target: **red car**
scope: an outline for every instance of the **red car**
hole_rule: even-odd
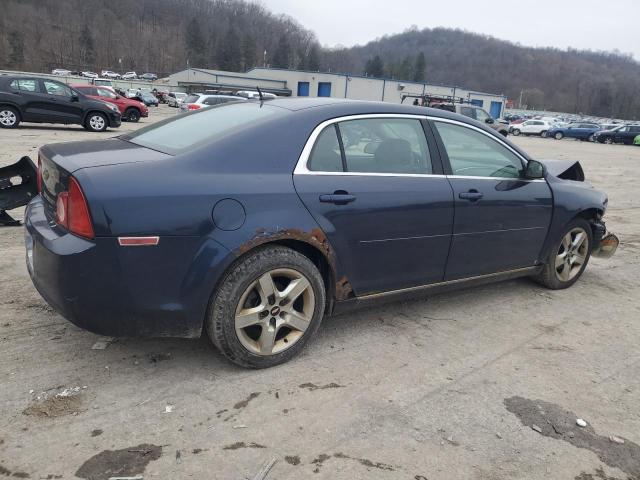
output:
[[[112,88],[105,86],[82,84],[84,85],[71,85],[74,89],[91,98],[111,103],[117,106],[122,116],[122,120],[134,122],[138,122],[141,117],[148,117],[149,111],[147,107],[142,103],[136,100],[127,98],[117,94]]]

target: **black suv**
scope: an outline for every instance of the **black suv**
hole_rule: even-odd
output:
[[[105,130],[109,127],[115,128],[121,126],[121,115],[116,106],[105,102],[94,100],[58,81],[45,78],[6,76],[0,76],[0,128],[15,128],[22,122],[76,124],[84,126],[87,130],[99,132]]]

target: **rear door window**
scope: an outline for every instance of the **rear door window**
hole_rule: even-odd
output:
[[[10,87],[15,90],[23,91],[28,92],[39,92],[38,84],[37,80],[33,79],[16,79],[11,82]]]
[[[343,172],[343,167],[339,142],[335,125],[330,125],[323,130],[317,139],[310,156],[307,168],[312,171],[333,172]]]
[[[347,171],[351,172],[366,173],[428,174],[433,172],[428,146],[421,122],[416,119],[392,118],[353,120],[338,123],[344,150]]]

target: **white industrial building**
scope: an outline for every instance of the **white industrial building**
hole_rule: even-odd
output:
[[[175,90],[194,92],[207,90],[230,91],[255,90],[259,86],[262,91],[284,96],[303,97],[328,97],[397,103],[401,103],[404,95],[428,95],[468,101],[485,109],[495,118],[499,118],[504,112],[506,97],[502,95],[471,91],[460,87],[384,79],[343,74],[256,67],[245,73],[240,73],[194,68],[190,68],[174,74],[160,81]],[[410,97],[405,103],[414,101]]]

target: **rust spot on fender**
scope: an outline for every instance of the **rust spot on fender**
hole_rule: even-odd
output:
[[[285,229],[271,232],[264,228],[257,229],[253,238],[239,247],[238,252],[243,254],[262,244],[280,240],[295,240],[303,242],[313,246],[322,252],[334,274],[336,271],[336,256],[323,230],[317,227],[307,232],[300,229]],[[336,282],[334,290],[336,300],[343,300],[353,296],[353,290],[346,276],[343,276],[340,280]]]

